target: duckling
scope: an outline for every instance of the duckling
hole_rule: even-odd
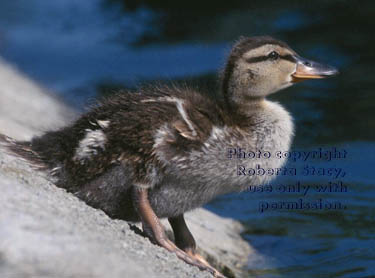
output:
[[[258,165],[263,168],[281,168],[286,160],[278,158],[240,159],[229,159],[228,149],[244,149],[250,151],[264,150],[269,152],[286,151],[290,148],[294,130],[292,118],[280,104],[266,100],[267,96],[302,80],[328,77],[337,74],[337,69],[302,58],[285,43],[267,36],[240,38],[233,47],[221,76],[221,99],[210,98],[192,89],[164,86],[143,88],[137,93],[120,92],[100,102],[71,125],[56,131],[49,132],[28,142],[15,141],[2,135],[1,140],[10,150],[31,161],[34,166],[49,171],[57,186],[65,188],[92,206],[101,209],[111,217],[131,221],[140,221],[145,234],[155,243],[176,254],[180,259],[201,269],[210,271],[215,277],[225,277],[196,253],[196,243],[184,219],[184,213],[205,204],[220,195],[244,190],[252,185],[261,185],[269,182],[272,177],[268,175],[239,175],[237,168],[239,164],[247,168],[254,168]],[[168,239],[159,218],[168,218],[175,236],[175,243]]]

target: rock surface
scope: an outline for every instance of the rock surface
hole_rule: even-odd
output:
[[[6,278],[31,277],[103,277],[120,278],[145,277],[149,278],[188,277],[213,277],[207,272],[203,272],[179,260],[176,256],[153,244],[137,232],[137,228],[124,221],[111,219],[101,211],[88,206],[73,195],[53,185],[43,172],[36,172],[24,161],[5,152],[0,144],[0,277]],[[40,134],[47,129],[60,127],[75,118],[77,114],[72,110],[0,59],[0,132],[17,139],[29,139],[34,135]],[[253,250],[240,236],[242,226],[234,220],[222,218],[204,209],[199,209],[187,214],[186,218],[202,254],[218,267],[225,269],[229,277],[233,271],[237,277],[243,276],[240,270]]]

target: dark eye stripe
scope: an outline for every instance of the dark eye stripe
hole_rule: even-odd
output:
[[[296,61],[295,57],[290,54],[285,55],[281,56],[280,57],[280,58],[291,62],[296,62]]]
[[[267,56],[256,56],[258,57],[253,57],[246,59],[246,62],[249,63],[256,63],[268,60],[270,58]],[[292,55],[288,54],[287,55],[279,56],[280,59],[283,59],[292,62],[296,62],[295,58]]]
[[[268,60],[268,56],[256,56],[258,57],[253,57],[246,59],[246,62],[249,63],[256,63],[261,62],[267,60]]]

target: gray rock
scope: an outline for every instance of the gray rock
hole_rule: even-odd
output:
[[[51,183],[43,172],[35,171],[23,160],[5,152],[4,148],[0,146],[0,277],[8,278],[19,277],[112,277],[138,277],[157,278],[180,277],[213,277],[207,272],[203,272],[181,261],[174,255],[155,245],[138,233],[135,227],[124,221],[111,219],[101,211],[90,207],[71,194]],[[0,132],[17,139],[29,139],[34,135],[40,134],[49,128],[58,128],[75,118],[78,114],[1,60],[0,59]],[[200,251],[212,264],[228,273],[235,273],[238,277],[244,275],[240,269],[245,265],[250,254],[257,253],[239,236],[242,226],[236,221],[220,217],[204,209],[199,209],[187,214],[187,222],[196,238]]]
[[[75,197],[50,183],[42,173],[37,173],[28,166],[24,161],[6,154],[2,151],[0,157],[0,185],[1,189],[0,202],[2,206],[0,216],[0,237],[1,267],[1,277],[174,277],[210,277],[210,275],[187,265],[181,261],[174,255],[152,244],[147,240],[130,229],[129,224],[124,221],[113,220],[106,216],[102,211],[91,208]]]

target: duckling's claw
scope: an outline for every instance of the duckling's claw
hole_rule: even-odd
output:
[[[215,278],[228,278],[226,277],[222,274],[219,272],[217,271],[213,274]]]
[[[214,277],[223,278],[227,278],[224,276],[214,268],[213,267],[209,265],[209,263],[200,256],[197,254],[193,255],[184,251],[180,249],[170,240],[169,240],[165,234],[161,237],[156,238],[152,236],[147,236],[149,237],[158,245],[162,247],[175,254],[178,258],[182,260],[186,263],[197,267],[201,270],[204,271],[209,271]],[[149,229],[144,227],[145,231]],[[145,233],[148,234],[148,232]]]
[[[207,267],[207,270],[211,272],[212,273],[214,277],[221,278],[226,278],[226,277],[213,267],[200,255],[196,253],[191,252],[187,252],[187,254]]]
[[[203,258],[198,255],[199,256],[192,255],[181,250],[177,248],[176,252],[175,252],[177,256],[178,257],[183,260],[187,263],[194,266],[198,267],[199,269],[205,271],[209,271],[214,277],[223,278],[227,278],[224,276],[218,271],[207,263]]]

